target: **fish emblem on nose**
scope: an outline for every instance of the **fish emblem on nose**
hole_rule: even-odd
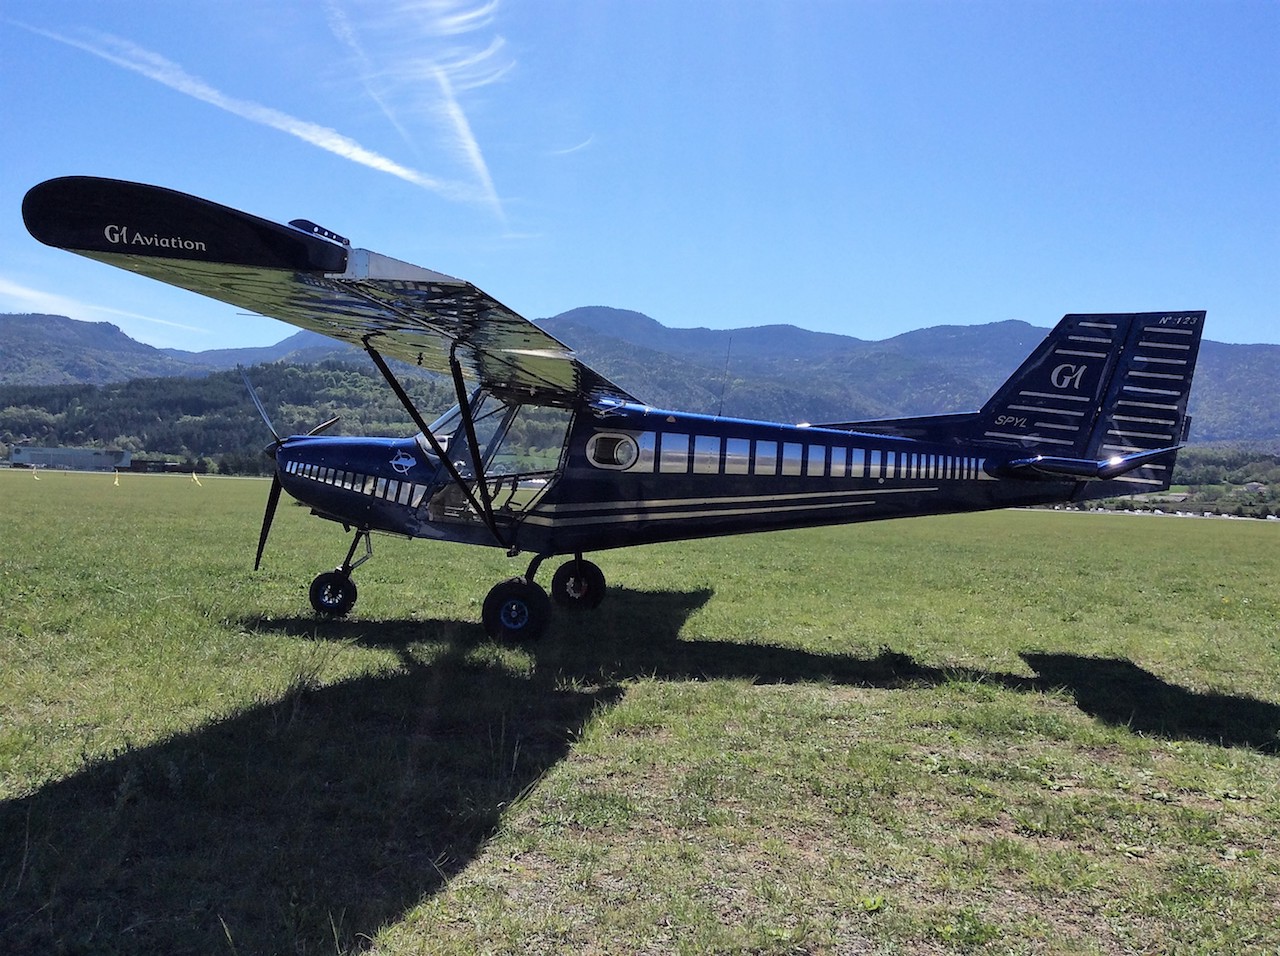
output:
[[[399,450],[395,456],[389,462],[392,468],[399,474],[407,474],[410,469],[417,463],[414,457],[403,450]]]

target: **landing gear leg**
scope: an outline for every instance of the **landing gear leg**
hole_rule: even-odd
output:
[[[372,556],[372,546],[368,530],[358,530],[342,564],[335,570],[318,575],[311,584],[309,595],[311,604],[316,613],[333,617],[344,617],[355,604],[358,592],[350,573]],[[362,539],[365,546],[365,553],[358,559],[352,560]]]
[[[524,577],[511,578],[496,585],[487,595],[482,608],[482,622],[487,633],[496,640],[515,641],[535,641],[544,634],[550,618],[551,604],[546,592],[533,578],[545,556],[539,555],[532,560]]]

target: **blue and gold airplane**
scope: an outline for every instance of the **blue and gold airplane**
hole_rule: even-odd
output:
[[[357,599],[351,572],[372,554],[372,532],[493,546],[534,556],[523,575],[495,585],[483,604],[483,624],[493,637],[531,638],[544,632],[552,605],[595,608],[604,596],[605,577],[585,553],[648,543],[771,530],[1092,499],[1168,489],[1176,452],[1188,435],[1187,401],[1206,313],[1199,311],[1067,315],[979,411],[961,414],[817,425],[785,425],[654,409],[580,362],[568,347],[467,282],[362,249],[305,220],[279,224],[169,189],[101,178],[68,176],[30,189],[22,208],[27,228],[39,241],[354,344],[365,350],[420,430],[406,439],[307,436],[276,437],[276,466],[258,546],[258,566],[282,490],[355,534],[342,563],[314,580],[309,600],[319,614],[344,615]],[[449,378],[458,404],[430,423],[406,393],[387,359],[401,360]],[[552,577],[550,595],[534,580],[543,560],[568,556]]]

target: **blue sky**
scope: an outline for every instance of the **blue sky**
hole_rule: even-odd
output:
[[[165,0],[0,4],[0,312],[47,311],[111,323],[150,344],[196,350],[277,342],[293,329],[36,243],[21,226],[20,199],[32,184],[61,174],[99,175],[165,185],[280,221],[308,217],[364,247],[468,279],[530,319],[589,304],[637,309],[670,326],[727,328],[783,322],[875,340],[925,326],[1021,319],[1046,327],[1066,312],[1208,308],[1210,339],[1280,343],[1280,2],[819,2],[815,0],[495,0],[488,2]]]

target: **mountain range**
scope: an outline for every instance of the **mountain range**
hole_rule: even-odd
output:
[[[787,421],[844,421],[971,410],[980,406],[1048,331],[1016,320],[973,326],[937,326],[875,341],[781,325],[726,330],[669,328],[642,313],[605,307],[583,307],[537,321],[540,326],[576,351],[583,361],[650,405],[728,416]],[[194,352],[150,347],[131,338],[111,323],[85,323],[57,315],[0,314],[0,385],[103,384],[142,377],[197,376],[237,366],[281,361],[304,364],[335,358],[366,362],[357,348],[303,330],[271,346]],[[1280,448],[1280,345],[1234,345],[1205,340],[1202,346],[1191,398],[1192,442],[1253,442]]]

